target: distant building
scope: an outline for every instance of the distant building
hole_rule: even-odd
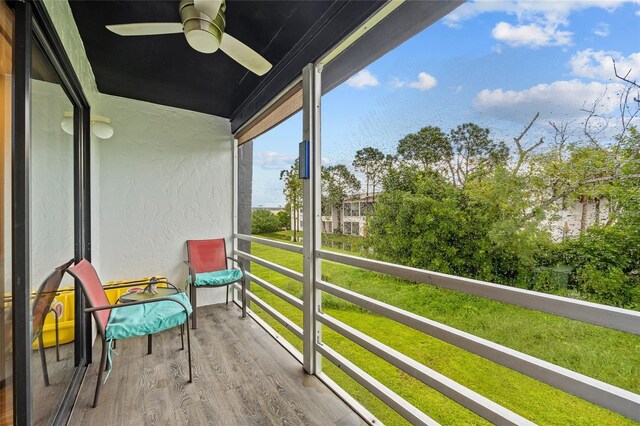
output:
[[[256,207],[252,207],[252,211],[259,210],[267,210],[271,212],[272,214],[276,214],[284,210],[284,208],[279,206],[275,207],[268,207],[258,206]]]
[[[366,236],[366,216],[373,205],[373,195],[358,194],[343,202],[340,211],[333,206],[329,215],[322,215],[322,233],[335,233],[339,231],[343,234],[348,235]],[[301,208],[298,223],[298,230],[303,231],[302,209]],[[295,223],[292,214],[292,230]]]
[[[373,195],[359,194],[342,202],[341,218],[336,208],[332,207],[330,214],[321,216],[323,233],[335,233],[339,230],[344,235],[366,236],[366,216],[371,211],[373,204]],[[582,202],[575,201],[567,206],[558,201],[556,213],[550,215],[541,223],[540,227],[550,233],[553,242],[559,242],[567,238],[574,238],[580,235],[580,230],[582,226]],[[609,216],[609,204],[606,199],[602,199],[598,202],[590,201],[585,204],[585,229],[595,225],[605,224]],[[302,209],[300,209],[298,230],[303,231]],[[292,230],[295,222],[292,214]]]
[[[574,238],[580,235],[583,217],[583,204],[577,200],[565,206],[559,201],[556,213],[549,215],[548,219],[541,224],[541,227],[549,232],[554,242],[560,242],[567,238]],[[608,200],[603,198],[597,202],[595,201],[588,201],[584,206],[584,228],[586,229],[595,225],[604,225],[609,218],[610,213]]]

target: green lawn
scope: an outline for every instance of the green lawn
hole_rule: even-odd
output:
[[[401,280],[385,275],[323,261],[322,274],[325,280],[462,330],[629,390],[638,393],[640,388],[640,337],[447,290]],[[628,419],[424,334],[328,295],[323,295],[323,311],[360,330],[492,400],[539,424],[556,425],[562,424],[603,425],[636,424]],[[323,341],[433,418],[443,424],[482,424],[487,422],[379,358],[323,326]],[[406,424],[401,417],[331,364],[324,359],[323,370],[386,424]],[[253,243],[252,254],[302,272],[302,256],[297,254]],[[251,267],[253,273],[297,297],[302,297],[302,284],[255,264]],[[297,324],[302,325],[302,312],[253,283],[252,291]],[[300,351],[302,342],[254,305],[254,310]]]

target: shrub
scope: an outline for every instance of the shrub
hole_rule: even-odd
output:
[[[269,211],[265,209],[257,209],[252,212],[252,234],[260,234],[279,231],[280,227],[279,221],[277,217]]]

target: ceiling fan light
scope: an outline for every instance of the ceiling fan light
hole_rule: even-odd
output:
[[[185,32],[185,34],[188,44],[194,49],[199,52],[204,53],[213,53],[218,50],[219,46],[219,40],[210,32],[200,28],[196,28],[189,31]]]
[[[93,121],[91,125],[91,130],[94,135],[101,139],[108,139],[112,137],[114,133],[114,129],[109,123],[101,121]]]
[[[73,135],[74,128],[73,117],[69,117],[65,116],[61,121],[61,126],[64,132],[70,135]]]

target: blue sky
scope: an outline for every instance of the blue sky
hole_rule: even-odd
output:
[[[528,136],[532,141],[548,135],[548,121],[573,121],[577,126],[584,115],[580,108],[591,105],[598,96],[606,93],[598,106],[599,112],[614,115],[618,104],[616,93],[622,88],[613,75],[612,58],[616,59],[619,70],[631,71],[630,77],[640,79],[640,1],[509,1],[483,1],[466,3],[441,20],[385,55],[322,98],[322,157],[326,164],[344,163],[350,166],[355,151],[367,146],[373,146],[387,153],[393,153],[399,139],[428,125],[438,126],[447,131],[462,123],[471,121],[491,129],[492,137],[509,142],[538,111],[541,117]],[[301,114],[297,114],[254,141],[253,206],[283,206],[285,202],[279,177],[280,170],[290,167],[297,155],[297,146],[302,137]]]

